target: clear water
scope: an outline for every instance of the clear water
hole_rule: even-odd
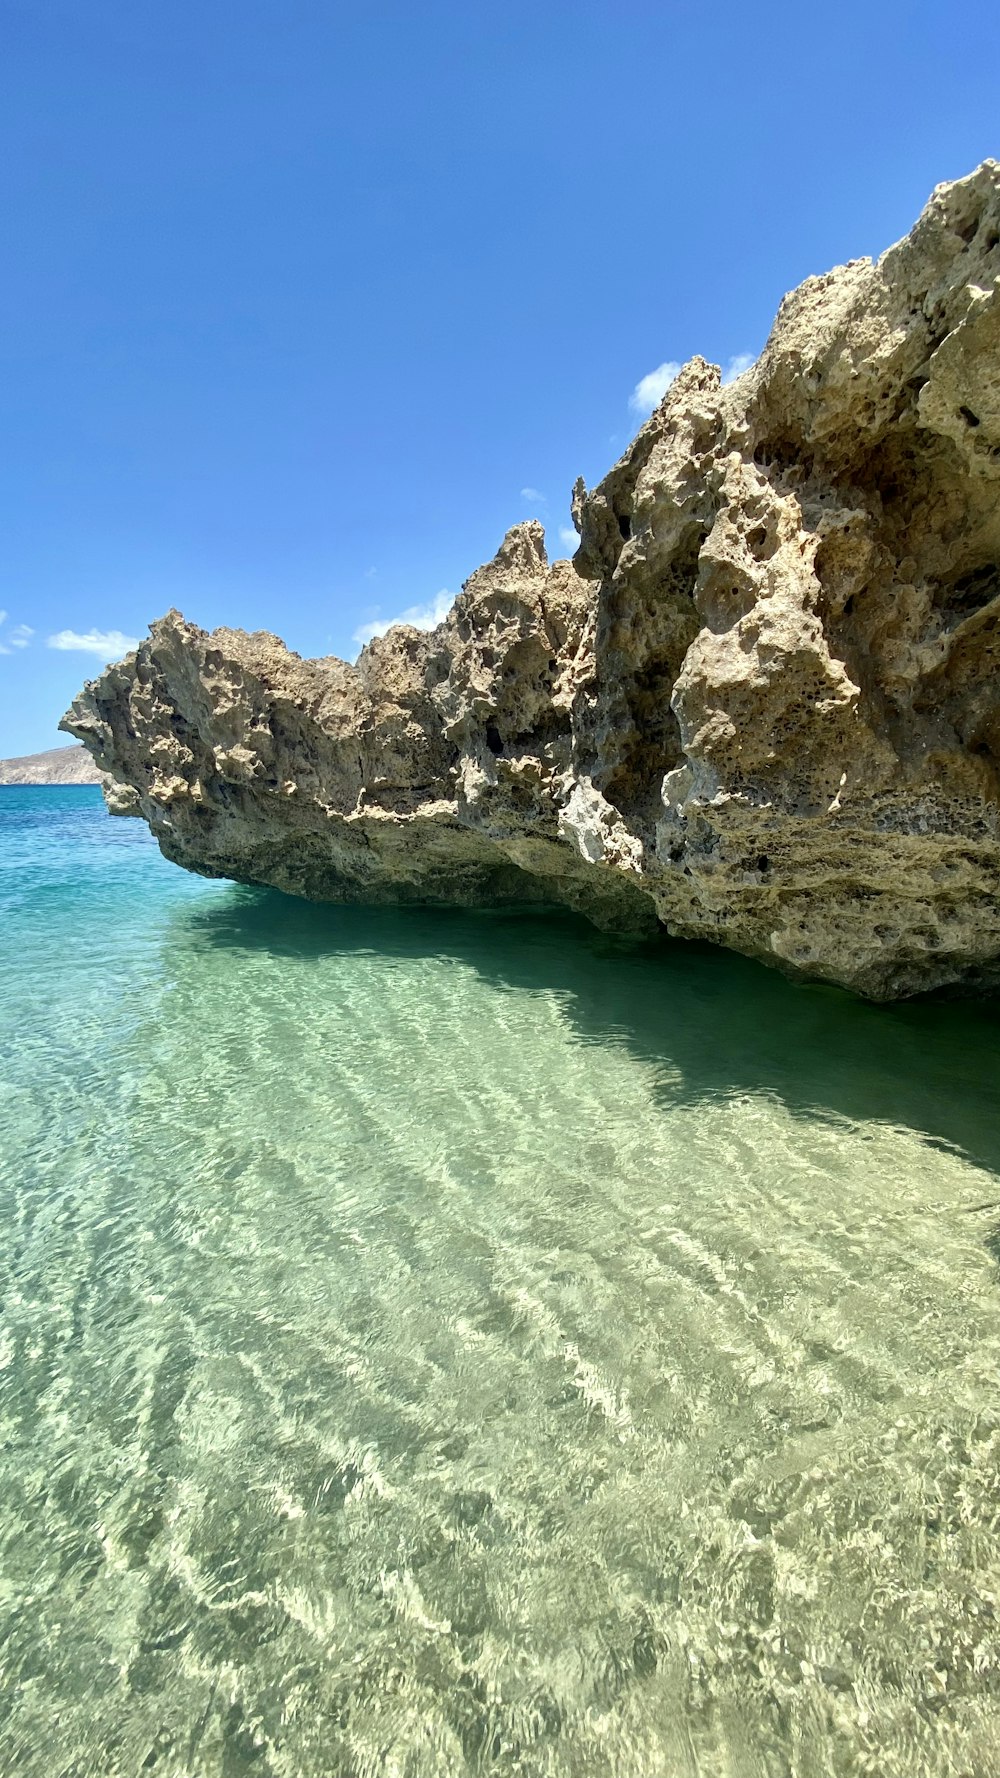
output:
[[[138,823],[109,821],[95,791],[0,790],[0,1771],[49,1778],[98,1774],[551,1778],[988,1775],[1000,1772],[1000,1120],[998,1007],[956,1003],[875,1009],[711,952],[610,940],[566,918],[324,909],[191,878],[165,864]]]

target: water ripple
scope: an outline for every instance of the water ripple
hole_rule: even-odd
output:
[[[191,1774],[358,1778],[622,1778],[969,1777],[1000,1773],[1000,1546],[1000,1289],[993,1243],[1000,1216],[997,1006],[868,1008],[699,949],[609,940],[556,917],[318,909],[188,878],[166,866],[137,824],[107,821],[92,791],[0,791],[0,1287],[0,1767],[39,1778]]]

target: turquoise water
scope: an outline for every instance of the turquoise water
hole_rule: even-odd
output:
[[[871,1008],[707,950],[611,940],[565,917],[327,909],[191,878],[163,862],[139,823],[108,820],[95,790],[0,789],[0,1771],[49,1778],[99,1774],[553,1778],[752,1778],[1000,1774],[1000,1013],[994,1003]]]

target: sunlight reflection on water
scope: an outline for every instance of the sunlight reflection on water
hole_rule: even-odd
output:
[[[0,1329],[1,1769],[32,1774],[514,1775],[988,1775],[999,1771],[996,1501],[1000,1493],[998,1009],[985,1003],[872,1008],[697,948],[610,940],[565,917],[323,908],[192,879],[164,864],[138,824],[109,822],[93,791],[0,791],[0,1191],[4,1236]]]

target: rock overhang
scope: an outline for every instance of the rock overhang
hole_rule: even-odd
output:
[[[613,929],[653,922],[882,999],[938,987],[993,985],[1000,971],[1000,166],[989,161],[968,178],[938,188],[909,236],[873,263],[862,259],[806,283],[784,301],[761,359],[732,385],[700,358],[686,366],[618,462],[594,490],[575,486],[576,558],[549,564],[540,523],[516,525],[433,632],[396,628],[367,646],[356,663],[303,660],[268,633],[203,632],[173,611],[152,625],[148,640],[81,693],[64,721],[108,775],[111,806],[146,819],[168,857],[197,871],[335,901],[562,903]]]

